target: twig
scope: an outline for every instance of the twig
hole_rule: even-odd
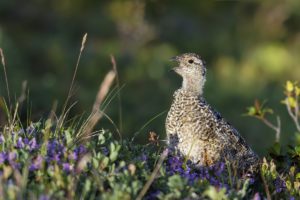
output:
[[[298,121],[298,113],[295,113],[295,115],[291,109],[291,107],[288,100],[286,100],[286,105],[288,112],[290,116],[294,122],[299,133],[300,131],[300,125]],[[296,107],[298,107],[298,106],[297,104]],[[300,108],[296,108],[298,109]],[[296,109],[295,110],[296,112]]]
[[[150,177],[140,192],[137,197],[136,200],[142,200],[142,199],[150,187],[154,180],[163,162],[167,156],[168,154],[168,149],[165,149],[161,155],[159,160],[157,164]]]
[[[280,143],[279,142],[280,140],[281,126],[281,121],[279,116],[277,116],[276,120],[277,118],[277,128],[278,128],[276,132],[276,142]]]
[[[280,140],[281,125],[281,121],[279,116],[277,116],[277,126],[276,126],[270,122],[270,121],[263,117],[256,117],[259,119],[265,124],[276,132],[276,137],[275,135],[276,139],[275,138],[276,142],[279,142]]]
[[[298,118],[299,109],[299,105],[298,101],[299,99],[298,95],[294,95],[296,96],[295,104],[296,102],[295,109],[295,114]]]

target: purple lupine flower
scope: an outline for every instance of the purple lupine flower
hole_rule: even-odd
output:
[[[3,135],[1,133],[0,136],[0,144],[4,143],[5,141],[5,139]]]
[[[69,172],[73,171],[74,168],[73,165],[72,165],[68,163],[64,163],[62,164],[63,168],[64,171],[69,173]]]
[[[23,142],[22,137],[18,137],[17,144],[16,143],[16,148],[21,149],[25,147],[23,146],[25,146]]]
[[[101,149],[103,154],[106,156],[109,154],[109,149],[106,147],[102,147],[102,149]]]
[[[197,170],[199,178],[203,180],[203,179],[207,179],[207,181],[210,177],[210,175],[207,167],[202,167],[198,170]]]
[[[26,146],[27,144],[28,146],[29,142],[28,138],[23,138],[23,142]]]
[[[145,196],[145,199],[148,200],[157,199],[158,195],[162,192],[158,190],[153,190],[155,191],[150,191],[148,195]]]
[[[33,124],[32,124],[26,128],[27,135],[28,133],[29,135],[35,132],[35,128]]]
[[[51,157],[55,154],[56,148],[56,141],[54,140],[50,141],[49,141],[47,145],[47,155]]]
[[[42,167],[42,163],[43,159],[41,155],[38,155],[33,161],[29,168],[30,171],[34,171],[40,169]]]
[[[34,138],[30,140],[28,144],[29,146],[30,151],[37,149],[38,147],[37,143],[35,138]]]
[[[219,162],[221,163],[217,163],[214,168],[214,172],[216,176],[221,176],[221,175],[224,171],[225,167],[225,163],[223,162]]]
[[[20,128],[17,133],[19,135],[21,135],[25,133],[24,129],[22,128]]]
[[[146,154],[143,153],[140,157],[140,160],[144,162],[147,161],[148,158]]]
[[[58,161],[56,162],[60,161],[61,157],[61,155],[63,155],[66,150],[66,148],[61,144],[57,141],[55,140],[51,140],[53,141],[49,141],[47,147],[47,156],[46,160],[47,162],[51,162],[53,160]]]
[[[7,159],[9,163],[12,167],[12,168],[16,169],[20,167],[20,164],[16,162],[17,155],[16,152],[9,152],[7,158]]]
[[[197,174],[198,173],[193,172],[186,175],[186,176],[188,180],[189,185],[190,184],[194,183],[194,181],[195,181],[199,178]]]
[[[56,154],[54,155],[52,160],[53,160],[57,162],[59,162],[61,158],[59,157],[61,157],[60,154]]]
[[[44,194],[40,196],[39,195],[39,200],[50,200],[50,197],[48,195],[44,195]]]
[[[276,193],[280,193],[281,192],[285,189],[286,189],[286,185],[284,181],[278,177],[277,177],[274,182]]]
[[[86,146],[85,148],[83,145],[79,145],[79,146],[75,148],[71,154],[68,155],[69,159],[77,160],[79,158],[77,157],[83,156],[81,155],[87,152]]]
[[[14,152],[10,152],[9,151],[8,156],[7,158],[9,162],[11,162],[15,161],[16,157],[17,159],[17,154]]]
[[[217,186],[221,186],[220,182],[214,177],[211,176],[208,180],[211,185]]]
[[[253,198],[253,200],[261,200],[261,198],[258,192],[256,192]]]
[[[74,153],[75,152],[78,154],[76,155],[80,155],[86,152],[86,148],[82,145],[79,145],[78,147],[74,149]]]
[[[169,171],[172,176],[174,173],[183,172],[182,165],[183,164],[179,157],[175,156],[177,157],[171,157],[168,159]]]
[[[249,184],[251,185],[255,183],[255,178],[254,177],[250,177],[249,180]]]
[[[68,156],[69,159],[71,160],[75,160],[75,162],[78,158],[78,157],[77,153],[73,151],[74,152],[71,152]]]
[[[8,158],[8,154],[5,152],[0,152],[0,164],[4,163],[7,159]]]
[[[184,162],[182,157],[176,156],[171,155],[168,159],[166,165],[167,172],[171,175],[175,174],[179,174],[183,178],[187,179],[188,183],[188,184],[192,184],[196,181],[200,179],[203,180],[207,180],[210,184],[219,187],[221,187],[230,188],[223,183],[218,179],[224,171],[225,167],[225,163],[219,163],[215,165],[209,167],[205,167],[195,168],[194,167],[193,163],[189,160],[185,162]]]

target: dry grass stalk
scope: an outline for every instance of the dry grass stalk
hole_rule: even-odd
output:
[[[74,72],[70,86],[66,100],[64,104],[63,108],[58,124],[58,130],[61,129],[64,120],[67,114],[66,110],[68,105],[68,103],[72,95],[73,87],[74,87],[74,83],[77,73],[81,57],[83,51],[85,47],[85,45],[87,38],[87,33],[85,33],[82,39],[80,51],[78,57],[75,68]]]
[[[8,96],[9,106],[7,107],[11,108],[11,102],[10,95],[9,86],[7,73],[6,68],[5,58],[2,48],[0,48],[0,52],[1,62],[3,66],[5,79],[7,94]]]
[[[22,82],[22,87],[20,96],[18,98],[18,100],[17,100],[20,105],[25,101],[27,96],[26,92],[27,88],[27,81],[26,80]]]
[[[117,94],[118,101],[118,105],[119,119],[119,130],[122,131],[123,127],[122,120],[123,122],[122,117],[122,113],[121,96],[119,91]],[[111,57],[112,66],[114,71],[115,71],[116,77],[116,82],[118,90],[120,90],[120,83],[118,74],[117,65],[117,64],[113,55],[109,56]]]
[[[116,76],[116,74],[114,70],[112,70],[108,72],[105,77],[99,88],[95,101],[93,107],[92,112],[97,112],[99,109],[101,104],[105,98]]]
[[[91,114],[84,126],[83,129],[81,136],[81,138],[89,138],[90,135],[98,121],[102,118],[104,114],[100,109],[101,104],[105,98],[115,78],[116,74],[114,70],[110,70],[106,75],[102,83],[101,84],[96,97]]]

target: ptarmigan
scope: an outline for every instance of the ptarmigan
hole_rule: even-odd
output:
[[[172,69],[183,78],[182,87],[174,93],[174,99],[166,119],[166,129],[168,145],[184,156],[188,158],[194,163],[201,166],[209,166],[222,161],[227,161],[235,164],[238,168],[244,172],[249,171],[259,163],[259,158],[246,143],[244,139],[239,135],[238,131],[222,118],[222,116],[211,107],[206,101],[203,96],[203,87],[206,80],[206,67],[199,55],[192,53],[186,53],[175,57],[171,60],[178,62],[179,66]]]

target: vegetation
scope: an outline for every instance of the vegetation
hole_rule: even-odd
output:
[[[154,132],[149,133],[148,145],[140,145],[126,139],[122,140],[114,139],[111,132],[102,129],[91,134],[92,139],[88,140],[80,134],[81,127],[77,123],[75,119],[65,123],[59,130],[56,122],[50,119],[31,124],[24,128],[18,120],[4,126],[0,134],[0,199],[7,199],[121,199],[182,199],[188,197],[192,199],[206,198],[211,199],[260,199],[264,198],[273,199],[296,199],[300,197],[300,146],[289,146],[288,152],[283,153],[279,143],[275,143],[267,157],[263,159],[260,170],[257,175],[249,178],[237,176],[233,167],[228,163],[220,163],[210,167],[195,167],[191,162],[168,151],[163,143],[158,140],[158,136]],[[286,90],[287,97],[284,102],[289,109],[293,108],[292,114],[299,107],[299,100],[294,104],[290,104],[291,99],[300,97],[298,85],[287,81]],[[264,119],[264,114],[272,110],[257,106],[249,108],[249,115]]]
[[[90,1],[76,0],[71,3],[67,1],[43,3],[34,1],[23,3],[15,1],[0,1],[0,60],[4,70],[0,86],[0,199],[150,199],[285,199],[300,199],[300,88],[299,83],[285,80],[298,80],[300,44],[298,23],[300,7],[299,1],[251,1],[245,2],[175,1]],[[166,74],[170,66],[166,63],[169,57],[188,51],[201,53],[208,65],[208,78],[205,95],[209,102],[237,127],[256,152],[263,156],[261,166],[256,175],[239,177],[231,163],[220,163],[210,167],[196,167],[188,159],[180,157],[167,149],[164,140],[164,129],[165,111],[170,104],[172,93],[179,85],[178,80]],[[84,34],[75,69],[72,65],[78,39],[85,32],[89,32],[89,41]],[[249,107],[244,115],[259,119],[260,123],[244,117],[237,116],[256,96],[269,101],[256,101]],[[107,74],[108,56],[111,52],[117,57],[111,56],[112,68]],[[90,111],[89,110],[98,88],[96,99]],[[280,96],[283,85],[285,92]],[[84,67],[79,67],[80,62],[84,63]],[[99,79],[103,80],[99,88]]]
[[[39,199],[92,199],[96,198],[109,199],[131,199],[135,198],[156,199],[181,199],[187,197],[193,198],[206,197],[212,199],[254,198],[259,199],[263,197],[274,198],[300,198],[300,174],[300,146],[290,147],[288,153],[283,155],[278,144],[274,145],[267,159],[263,159],[259,178],[239,179],[234,173],[230,173],[231,168],[222,163],[209,167],[196,168],[189,161],[172,154],[166,150],[164,145],[160,143],[155,133],[150,133],[148,145],[139,145],[126,140],[121,141],[112,138],[112,134],[104,129],[93,134],[93,139],[82,144],[78,138],[76,124],[64,126],[59,131],[50,119],[36,123],[32,123],[24,129],[18,122],[5,126],[0,135],[0,165],[1,179],[0,190],[2,199],[18,199],[22,198]],[[249,107],[249,115],[262,117],[266,110],[256,107]],[[291,82],[287,82],[287,100],[293,92],[299,98],[298,86],[292,84],[294,89],[290,91]],[[295,109],[299,105],[287,104]],[[148,182],[150,187],[146,187]]]
[[[263,198],[272,199],[295,199],[300,197],[300,146],[289,146],[287,152],[283,153],[279,140],[281,131],[279,119],[278,126],[271,123],[265,116],[273,113],[272,109],[266,108],[257,101],[254,106],[248,108],[248,115],[259,119],[276,131],[276,142],[268,154],[262,161],[259,171],[251,176],[239,176],[233,163],[221,162],[211,167],[202,167],[196,166],[190,161],[177,155],[170,151],[154,132],[149,132],[148,144],[142,145],[135,143],[134,139],[122,138],[117,127],[112,131],[102,129],[92,132],[96,124],[105,114],[105,109],[118,92],[114,93],[107,93],[116,74],[116,63],[112,56],[113,71],[109,72],[101,85],[90,116],[82,122],[77,118],[67,120],[69,109],[65,108],[57,120],[52,113],[47,120],[41,120],[35,123],[31,122],[25,128],[21,122],[18,113],[19,103],[17,101],[14,112],[11,106],[6,106],[8,123],[4,125],[0,134],[0,199],[127,199],[182,199],[186,198],[195,199],[204,198],[216,200],[223,199],[259,199]],[[283,101],[298,131],[299,125],[299,105],[300,88],[297,82],[286,81],[285,90],[286,97]],[[86,39],[86,34],[83,39],[78,61],[79,63]],[[6,72],[3,52],[1,50],[2,64]],[[76,65],[73,81],[75,80],[78,65]],[[10,94],[7,80],[7,94]],[[11,105],[6,103],[2,98],[3,105]],[[65,105],[68,105],[69,93]],[[74,85],[72,80],[70,91]],[[294,137],[299,138],[299,132]],[[115,139],[118,134],[119,139]]]

